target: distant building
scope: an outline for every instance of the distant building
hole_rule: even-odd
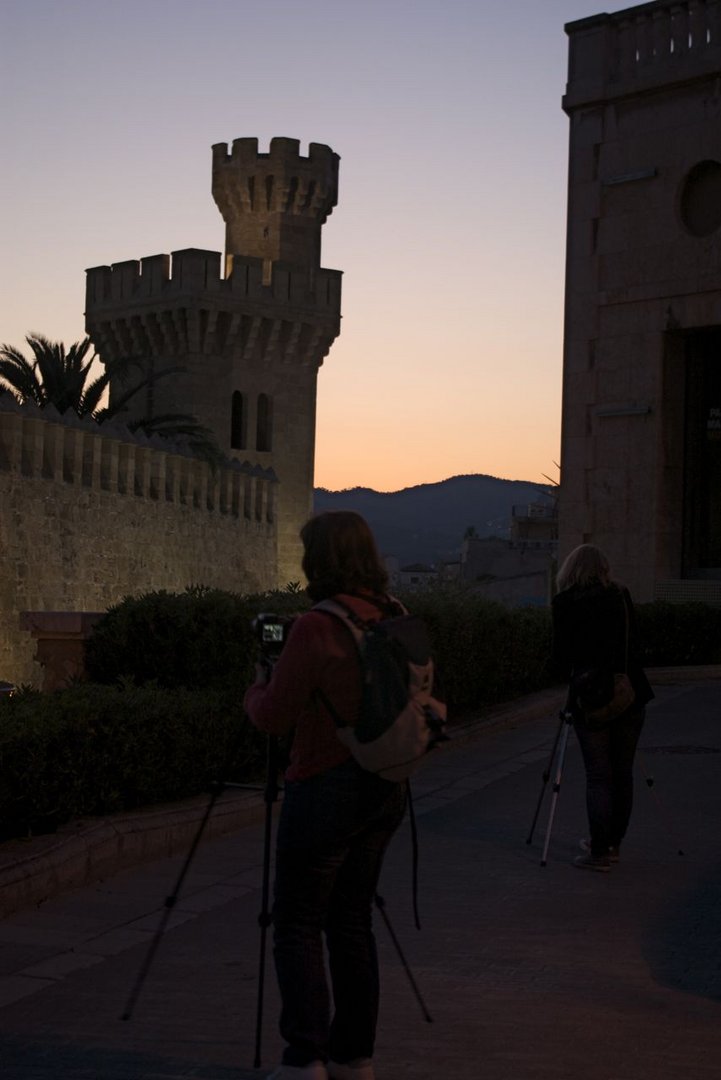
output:
[[[471,538],[464,539],[461,556],[461,580],[472,586],[474,590],[509,607],[530,606],[546,606],[550,601],[552,583],[555,570],[555,553],[549,544],[536,541],[518,543],[501,538]]]
[[[399,572],[398,581],[399,585],[403,588],[412,590],[422,588],[437,581],[439,576],[437,570],[433,567],[426,564],[418,563],[401,567]]]

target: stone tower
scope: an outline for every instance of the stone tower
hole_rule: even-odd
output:
[[[324,145],[310,144],[308,157],[301,156],[297,139],[273,138],[268,153],[259,153],[257,139],[245,138],[213,146],[212,192],[227,226],[223,273],[220,253],[192,248],[88,270],[85,326],[99,355],[106,362],[122,356],[136,360],[148,371],[179,365],[183,371],[161,379],[131,403],[128,416],[191,413],[214,432],[222,450],[231,457],[274,470],[278,480],[276,501],[278,585],[301,579],[298,530],[312,510],[317,371],[340,329],[341,272],[320,268],[321,228],[336,203],[339,157]],[[122,392],[123,386],[111,386],[111,400]]]
[[[721,0],[658,0],[609,15],[603,14],[569,24],[569,78],[563,106],[570,119],[570,141],[559,557],[583,542],[594,542],[607,551],[614,570],[639,599],[721,599]]]

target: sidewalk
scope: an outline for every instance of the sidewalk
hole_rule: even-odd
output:
[[[420,842],[421,934],[412,926],[409,835],[405,827],[390,850],[381,893],[435,1023],[425,1023],[383,924],[378,926],[383,989],[377,1078],[509,1080],[712,1080],[721,1078],[721,686],[717,671],[694,672],[695,682],[653,673],[657,691],[642,738],[635,812],[621,863],[606,875],[578,871],[570,864],[584,830],[583,773],[574,736],[570,738],[546,867],[539,866],[551,796],[548,786],[532,845],[526,841],[558,723],[559,695],[552,692],[499,711],[462,733],[451,751],[438,757],[414,783]],[[127,1024],[118,1020],[160,917],[164,898],[173,890],[186,848],[20,911],[0,922],[0,1033],[3,1080],[248,1080],[268,1073],[279,1053],[275,983],[268,971],[262,1071],[253,1067],[263,824],[252,824],[200,847],[133,1016]]]

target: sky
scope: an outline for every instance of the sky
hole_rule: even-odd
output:
[[[322,266],[343,271],[342,330],[319,371],[315,484],[335,490],[365,485],[386,492],[471,472],[536,482],[559,474],[568,121],[561,108],[567,70],[566,22],[630,6],[605,0],[122,0],[0,0],[0,145],[3,149],[0,210],[0,341],[21,348],[28,332],[69,343],[83,338],[85,269],[190,247],[223,251],[224,224],[210,194],[212,144],[257,136],[262,152],[276,135],[327,145],[341,156],[338,204],[323,228]]]

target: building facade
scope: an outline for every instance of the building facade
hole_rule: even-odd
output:
[[[603,14],[569,24],[569,74],[563,103],[570,125],[559,559],[581,542],[595,542],[608,553],[614,571],[640,599],[697,599],[721,603],[721,2],[717,0],[657,0],[610,15]]]

